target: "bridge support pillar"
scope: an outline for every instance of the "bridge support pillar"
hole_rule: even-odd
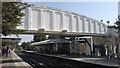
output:
[[[88,45],[88,46],[86,46],[87,47],[87,49],[89,48],[89,52],[86,52],[86,55],[88,55],[88,53],[89,53],[89,55],[91,55],[91,57],[93,56],[93,38],[92,37],[78,37],[78,40],[75,41],[80,41],[81,39],[84,39],[87,44],[86,45]],[[87,50],[88,51],[88,50]]]
[[[118,40],[118,58],[120,58],[120,41],[119,43],[120,39],[119,37]]]

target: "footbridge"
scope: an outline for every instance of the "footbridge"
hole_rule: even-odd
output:
[[[86,42],[88,42],[88,45],[91,47],[86,48],[92,50],[93,53],[93,42],[96,45],[106,44],[105,42],[106,37],[111,36],[116,35],[114,30],[107,28],[107,25],[102,22],[96,20],[86,16],[76,13],[54,8],[42,6],[31,6],[29,7],[23,11],[25,14],[25,15],[22,19],[22,24],[21,24],[16,28],[18,29],[22,29],[27,30],[21,34],[39,34],[43,33],[41,34],[51,35],[51,34],[55,35],[71,37],[71,36],[78,37],[78,39],[82,38],[83,36],[84,38],[89,36],[91,38],[86,38]],[[111,40],[115,42],[115,38],[111,38],[113,39]],[[112,43],[113,46],[111,47],[115,46],[115,43]],[[90,52],[89,50],[86,51],[89,51],[88,53],[90,54]]]
[[[86,16],[82,15],[72,12],[65,11],[60,9],[56,9],[48,7],[40,6],[33,6],[29,7],[23,11],[25,14],[26,15],[22,18],[22,22],[23,22],[19,27],[18,25],[17,29],[34,30],[38,30],[41,29],[47,32],[44,33],[50,33],[50,32],[54,33],[59,32],[68,32],[68,34],[84,33],[93,34],[106,34],[107,32],[107,25],[103,23],[93,19]]]

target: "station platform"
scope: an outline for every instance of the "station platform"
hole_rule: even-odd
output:
[[[0,68],[33,68],[21,58],[18,56],[17,55],[14,51],[10,51],[12,52],[8,54],[8,57],[3,56],[1,57],[0,58]]]
[[[30,54],[34,53],[47,56],[56,57],[65,58],[66,59],[79,61],[87,63],[90,63],[100,65],[108,66],[118,68],[120,68],[120,59],[114,59],[116,58],[110,59],[99,57],[100,58],[94,57],[92,57],[92,58],[88,56],[75,55],[61,54],[53,54],[55,55],[51,54],[47,54],[39,53],[32,51],[25,51],[28,53],[32,53]]]
[[[104,66],[120,67],[120,59],[107,59],[107,58],[96,58],[96,57],[92,57],[91,59],[90,57],[85,57],[85,56],[78,55],[76,56],[76,55],[59,54],[59,55],[49,55],[49,56],[61,57],[61,58],[69,59],[70,60],[82,61],[82,62],[86,62],[86,63],[98,64],[98,65],[104,65]],[[48,54],[47,54],[48,55]]]
[[[70,58],[68,59],[75,60],[85,62],[90,63],[102,65],[108,66],[119,67],[118,60],[119,59],[112,59],[100,58]]]
[[[111,66],[116,67],[120,67],[120,59],[111,59],[103,58],[99,58],[91,57],[93,58],[81,56],[77,55],[78,56],[74,55],[56,55],[54,56],[61,57],[72,60],[81,61],[83,62],[96,64],[100,65]]]

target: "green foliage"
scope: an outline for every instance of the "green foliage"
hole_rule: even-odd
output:
[[[118,20],[115,22],[116,26],[115,28],[118,29],[118,34],[120,37],[120,16],[118,14]]]
[[[48,39],[55,39],[58,38],[54,35],[49,35]]]
[[[37,42],[46,40],[46,35],[42,34],[36,34],[35,36],[34,34],[33,42]]]
[[[118,26],[116,27],[120,32],[120,21],[116,21],[115,24]]]
[[[26,50],[29,50],[30,48],[30,46],[31,42],[23,42],[21,45],[22,48]]]
[[[107,21],[107,22],[109,26],[110,21]]]
[[[28,3],[14,2],[3,2],[2,5],[2,34],[5,36],[11,34],[18,34],[19,32],[23,32],[23,30],[16,30],[16,26],[20,25],[21,23],[21,19],[24,15],[23,11],[22,13],[21,11],[27,7],[31,5],[26,4]]]

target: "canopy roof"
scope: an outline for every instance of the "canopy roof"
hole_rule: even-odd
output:
[[[21,40],[21,38],[2,38],[2,42],[20,42]]]
[[[13,43],[16,44],[20,42],[21,40],[21,38],[0,38],[0,42],[2,42],[2,45],[13,45]]]
[[[31,44],[32,46],[35,45],[41,45],[46,44],[50,44],[63,43],[70,43],[70,41],[63,39],[50,39],[48,40],[42,41],[33,43]]]

